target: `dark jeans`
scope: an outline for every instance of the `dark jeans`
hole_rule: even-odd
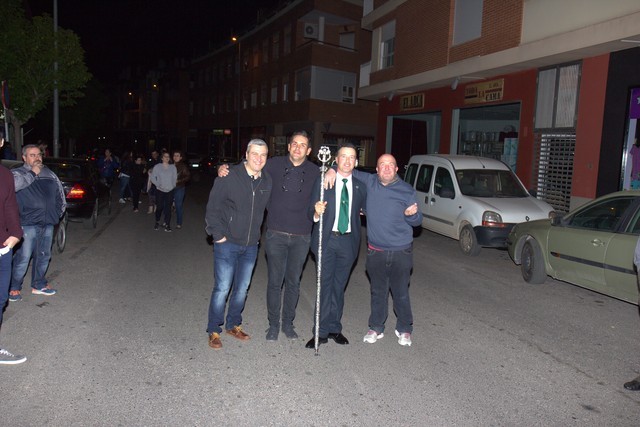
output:
[[[12,276],[10,290],[21,290],[25,276],[27,272],[30,261],[33,257],[31,286],[34,289],[41,289],[49,285],[45,276],[51,257],[51,253],[54,225],[44,225],[42,226],[23,226],[23,240],[14,251],[12,266]]]
[[[369,328],[379,333],[383,333],[388,313],[388,303],[389,291],[392,295],[394,311],[396,315],[396,330],[401,333],[412,333],[413,327],[413,322],[409,292],[409,283],[411,271],[413,265],[412,248],[400,251],[376,251],[369,248],[367,254],[366,269],[370,278],[371,290],[371,313],[369,319]]]
[[[156,189],[156,203],[155,222],[158,223],[164,211],[164,221],[167,226],[170,226],[172,210],[171,207],[173,202],[173,198],[174,190],[167,192],[160,191],[159,189]]]
[[[13,250],[11,250],[5,254],[0,256],[0,326],[2,323],[4,308],[7,302],[9,293],[9,289],[11,280],[12,264],[12,260]]]
[[[310,243],[310,235],[296,235],[277,231],[267,230],[265,237],[265,251],[267,256],[268,270],[267,301],[269,327],[280,328],[280,310],[282,306],[282,328],[288,328],[292,326],[299,297],[300,281],[303,267],[308,254]],[[284,286],[284,297],[281,295]]]
[[[183,219],[183,208],[186,189],[183,185],[182,187],[176,187],[174,191],[174,200],[175,204],[177,221],[177,225],[182,225]]]

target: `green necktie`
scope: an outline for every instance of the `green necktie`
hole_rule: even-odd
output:
[[[338,231],[342,234],[346,233],[348,229],[349,221],[349,196],[347,187],[347,183],[348,179],[344,178],[346,179],[342,179],[343,183],[342,191],[341,195],[339,215],[338,222]]]

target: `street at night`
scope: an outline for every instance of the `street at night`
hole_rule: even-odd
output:
[[[213,279],[212,252],[204,231],[204,212],[211,181],[205,177],[187,188],[184,227],[171,233],[153,230],[153,218],[145,212],[133,213],[130,205],[118,205],[110,216],[101,216],[97,229],[71,222],[65,253],[53,256],[48,276],[58,295],[40,296],[25,292],[23,301],[9,303],[3,323],[3,345],[28,356],[27,363],[0,370],[4,425],[96,426],[207,425],[265,426],[270,425],[379,425],[446,426],[457,425],[634,426],[640,415],[640,395],[623,389],[622,384],[640,373],[640,320],[636,306],[551,279],[542,285],[527,285],[505,250],[483,249],[478,257],[462,256],[456,241],[425,231],[415,239],[411,291],[414,319],[413,346],[400,347],[394,334],[395,317],[391,309],[383,339],[373,344],[363,343],[369,312],[369,285],[364,269],[364,245],[346,291],[343,325],[351,344],[340,347],[332,341],[319,347],[318,355],[303,346],[311,336],[316,289],[315,262],[307,260],[295,323],[300,339],[266,342],[266,259],[260,251],[244,314],[243,328],[253,337],[247,342],[222,334],[223,349],[214,352],[207,344],[206,320]]]

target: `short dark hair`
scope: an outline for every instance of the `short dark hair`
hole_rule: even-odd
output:
[[[292,141],[293,142],[294,137],[299,136],[301,136],[307,139],[308,143],[308,145],[310,148],[312,144],[311,139],[307,132],[303,130],[298,130],[300,131],[294,131],[289,138],[289,145]]]

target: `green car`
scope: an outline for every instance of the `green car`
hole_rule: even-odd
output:
[[[544,283],[548,275],[556,279],[564,281],[638,305],[638,288],[636,272],[633,261],[635,248],[640,232],[640,191],[621,191],[595,199],[563,217],[557,217],[551,220],[539,220],[517,224],[507,237],[507,249],[513,261],[521,266],[523,278],[530,283]]]

